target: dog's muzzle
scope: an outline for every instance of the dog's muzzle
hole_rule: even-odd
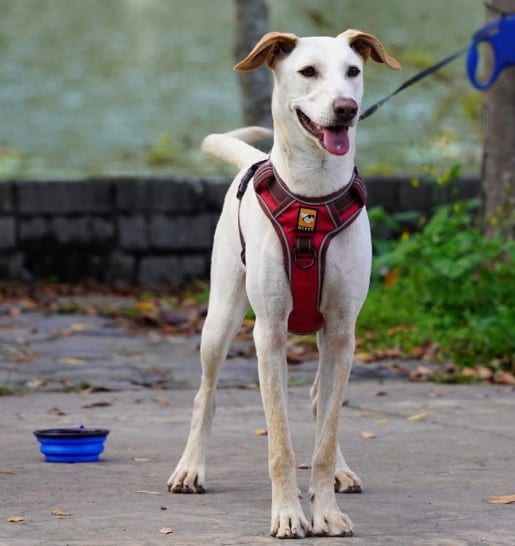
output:
[[[358,113],[358,105],[353,99],[343,98],[338,98],[333,101],[332,107],[335,123],[329,126],[318,125],[313,121],[300,109],[296,110],[298,118],[303,128],[316,139],[325,150],[334,155],[344,155],[348,152],[350,144],[348,134],[348,130],[352,125]]]

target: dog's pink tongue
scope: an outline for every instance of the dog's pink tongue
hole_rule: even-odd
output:
[[[329,153],[336,155],[343,155],[348,152],[349,148],[348,128],[322,128],[323,136],[323,142],[324,146]]]

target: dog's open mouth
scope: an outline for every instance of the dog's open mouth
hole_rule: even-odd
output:
[[[342,124],[334,126],[324,127],[315,123],[299,109],[296,109],[297,115],[302,127],[317,139],[325,150],[334,155],[345,155],[349,149],[349,143],[348,130],[350,126],[349,124]]]

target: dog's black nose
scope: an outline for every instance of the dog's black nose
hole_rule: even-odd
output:
[[[336,115],[338,119],[344,122],[349,122],[357,115],[358,109],[358,105],[353,99],[347,98],[338,98],[333,101],[333,111]]]

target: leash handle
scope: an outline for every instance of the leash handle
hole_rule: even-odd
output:
[[[485,90],[492,86],[504,68],[511,65],[515,65],[515,14],[506,14],[501,17],[490,22],[474,34],[468,51],[467,60],[467,70],[470,81],[478,90]],[[479,45],[486,42],[491,48],[493,55],[493,64],[492,71],[486,81],[479,81],[477,76],[479,61]]]

